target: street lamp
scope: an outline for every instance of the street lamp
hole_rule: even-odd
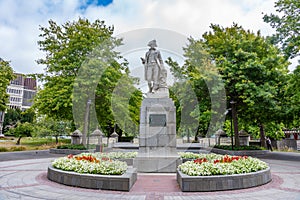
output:
[[[84,120],[84,129],[82,137],[82,142],[85,147],[87,144],[87,148],[88,150],[88,145],[86,141],[86,138],[88,134],[89,126],[89,117],[90,109],[91,101],[89,98],[86,105],[86,108]]]
[[[231,107],[231,137],[232,149],[233,151],[233,119],[236,115],[236,109],[235,104],[238,103],[232,100],[230,101]],[[238,137],[237,139],[235,135],[235,145],[238,145]]]
[[[233,130],[232,115],[232,108],[228,108],[225,113],[225,115],[229,114],[230,112],[231,116],[230,121],[231,127],[230,131],[231,135],[231,148],[233,151]]]
[[[2,135],[3,125],[5,112],[4,111],[0,111],[0,135]]]

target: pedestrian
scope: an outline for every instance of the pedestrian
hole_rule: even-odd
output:
[[[269,137],[267,137],[266,140],[268,150],[274,151],[272,149],[272,146],[271,141]]]

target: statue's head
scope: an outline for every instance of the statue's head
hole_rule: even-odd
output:
[[[151,40],[148,44],[148,46],[152,48],[157,47],[156,40],[154,39],[155,40]]]

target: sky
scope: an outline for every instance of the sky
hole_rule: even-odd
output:
[[[266,36],[276,32],[268,24],[263,22],[263,13],[275,13],[274,4],[274,0],[158,0],[68,0],[0,0],[0,57],[10,63],[15,72],[27,74],[28,73],[42,73],[45,67],[35,62],[46,55],[40,50],[36,42],[42,39],[39,36],[40,32],[39,27],[48,27],[48,21],[51,19],[62,25],[68,21],[76,21],[79,17],[89,19],[91,22],[97,19],[104,20],[106,25],[113,25],[115,29],[114,35],[117,37],[122,36],[135,35],[137,41],[142,30],[147,30],[155,35],[156,31],[161,31],[167,33],[165,37],[171,43],[177,43],[176,35],[183,38],[193,37],[198,39],[204,33],[210,30],[210,23],[218,24],[224,27],[232,26],[233,22],[237,23],[246,29],[250,29],[254,32],[261,31],[262,35]],[[139,56],[138,50],[130,56]],[[146,45],[143,37],[144,47]],[[169,38],[167,34],[172,34]],[[154,38],[148,38],[149,41]],[[139,45],[134,48],[138,49]],[[168,52],[172,55],[173,52]]]

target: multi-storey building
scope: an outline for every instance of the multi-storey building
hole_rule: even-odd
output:
[[[7,92],[9,95],[9,101],[8,106],[13,109],[18,108],[22,110],[22,111],[28,109],[33,103],[33,98],[35,95],[37,91],[37,82],[35,79],[26,77],[24,75],[16,73],[16,79],[12,80],[10,84],[7,88]]]

